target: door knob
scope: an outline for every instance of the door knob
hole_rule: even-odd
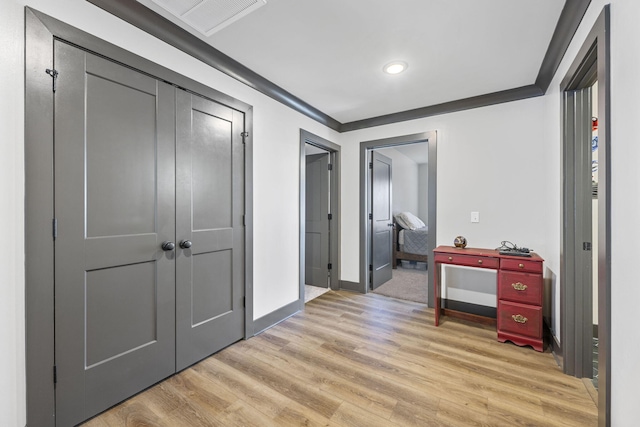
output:
[[[192,242],[189,240],[182,240],[179,244],[182,249],[187,249],[191,247],[192,246]]]
[[[392,223],[388,223],[389,228],[390,227],[394,227],[394,224]]]
[[[174,243],[170,241],[166,241],[162,243],[161,248],[165,251],[173,251],[175,248],[175,243]]]

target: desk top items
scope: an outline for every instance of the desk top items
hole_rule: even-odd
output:
[[[524,247],[519,247],[515,244],[511,242],[507,241],[502,241],[501,246],[495,249],[502,255],[507,255],[527,257],[531,257],[532,250],[528,248]]]
[[[457,236],[454,240],[454,246],[458,248],[465,248],[467,245],[467,241],[465,237],[461,236]]]

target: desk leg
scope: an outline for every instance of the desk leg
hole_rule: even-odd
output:
[[[441,306],[440,287],[441,287],[440,283],[441,273],[441,264],[436,262],[434,265],[434,292],[435,300],[434,298],[435,304],[435,326],[439,326],[439,322]]]

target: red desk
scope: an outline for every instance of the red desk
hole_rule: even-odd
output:
[[[543,287],[542,276],[544,260],[535,253],[530,257],[524,257],[501,255],[496,250],[475,248],[458,248],[447,246],[439,246],[434,251],[434,261],[435,326],[439,325],[441,313],[441,264],[497,270],[497,327],[498,341],[503,342],[508,340],[519,346],[530,345],[537,351],[543,351],[542,314],[542,293]]]

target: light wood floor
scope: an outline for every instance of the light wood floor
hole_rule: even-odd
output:
[[[501,426],[597,426],[597,409],[582,381],[562,374],[550,353],[537,353],[530,348],[498,343],[494,329],[445,318],[439,328],[433,327],[433,311],[418,303],[397,300],[374,294],[364,295],[331,291],[308,303],[304,311],[251,339],[237,343],[102,414],[84,425],[93,427],[116,426]]]

